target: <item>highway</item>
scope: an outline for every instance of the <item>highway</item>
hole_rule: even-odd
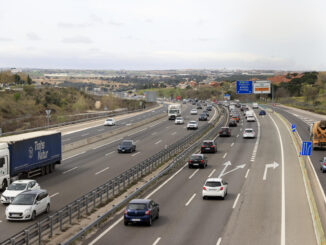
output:
[[[124,171],[137,164],[163,149],[165,146],[173,143],[190,133],[186,128],[186,123],[191,119],[197,119],[199,116],[191,116],[189,113],[192,107],[187,105],[184,109],[183,113],[185,120],[185,125],[175,125],[174,121],[170,121],[165,118],[109,138],[100,142],[82,147],[70,152],[64,153],[62,163],[53,174],[37,178],[36,179],[43,189],[47,189],[51,197],[51,213],[69,203]],[[0,242],[28,226],[32,223],[30,222],[7,222],[5,219],[5,206],[0,204]],[[137,146],[136,152],[129,154],[117,154],[117,145],[124,139],[131,139],[135,141]],[[79,134],[89,133],[88,137],[98,134],[98,129],[112,130],[115,127],[106,127],[102,125],[104,119],[99,126],[91,127],[85,130],[79,131],[74,133],[75,137],[71,140],[79,140]],[[123,119],[126,122],[135,121],[144,115],[139,114],[135,117]],[[157,114],[150,111],[146,114],[146,117]],[[199,127],[207,123],[208,122],[199,122]],[[37,220],[42,219],[41,215]],[[215,112],[211,111],[211,115]]]
[[[208,154],[208,167],[204,169],[189,169],[186,164],[169,178],[168,182],[164,182],[154,190],[144,194],[143,198],[151,198],[160,204],[160,219],[153,222],[152,228],[141,225],[124,226],[122,215],[123,210],[105,227],[84,241],[84,244],[151,244],[155,245],[166,244],[230,244],[234,245],[239,244],[282,244],[316,244],[316,240],[298,158],[290,136],[288,130],[276,115],[272,114],[258,118],[259,123],[249,123],[245,122],[232,129],[232,138],[218,138],[218,154]],[[201,196],[202,187],[207,177],[217,177],[221,175],[229,183],[228,194],[225,200],[203,200]],[[242,139],[242,131],[248,127],[253,128],[260,135],[255,139]],[[231,165],[224,164],[229,161]]]

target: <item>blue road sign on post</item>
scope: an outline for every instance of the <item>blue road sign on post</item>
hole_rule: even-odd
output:
[[[230,100],[231,97],[230,94],[224,94],[224,100]]]
[[[236,93],[239,94],[252,94],[253,88],[252,81],[237,81],[236,84]]]
[[[302,148],[300,154],[300,155],[305,156],[310,156],[311,154],[312,142],[308,141],[309,142],[303,142],[302,144]]]
[[[296,124],[292,124],[292,132],[295,132],[296,130]]]

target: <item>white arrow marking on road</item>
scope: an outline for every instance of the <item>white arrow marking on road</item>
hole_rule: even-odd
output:
[[[239,165],[235,168],[227,172],[226,172],[222,175],[220,176],[224,176],[238,169],[243,168],[247,165],[245,164],[241,164],[243,165]]]
[[[227,167],[231,165],[231,162],[229,161],[225,162],[223,165],[225,166],[221,173],[220,174],[218,178],[222,178],[220,177],[223,176],[224,172],[225,172]]]
[[[273,168],[274,169],[278,167],[280,165],[278,163],[274,162],[271,164],[267,164],[265,165],[265,169],[264,173],[263,180],[266,180],[267,170],[269,168]]]

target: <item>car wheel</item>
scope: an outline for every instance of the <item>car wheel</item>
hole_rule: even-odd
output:
[[[125,220],[124,223],[125,226],[128,226],[128,221]]]
[[[31,217],[32,222],[33,221],[34,221],[36,217],[36,212],[34,210]]]
[[[4,191],[8,185],[7,182],[6,178],[5,180],[3,180],[1,187],[2,190]]]
[[[190,164],[188,166],[189,169],[192,168]]]
[[[50,209],[50,204],[47,204],[47,206],[45,212],[45,213],[49,213]]]
[[[205,196],[202,197],[204,201],[205,200],[208,198]]]
[[[159,210],[157,213],[156,219],[159,219]]]

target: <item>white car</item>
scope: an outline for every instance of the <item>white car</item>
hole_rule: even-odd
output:
[[[105,126],[114,126],[116,122],[114,118],[109,118],[105,120],[104,125]]]
[[[256,121],[254,116],[248,116],[247,118],[247,122],[255,122]]]
[[[254,130],[251,128],[246,128],[243,133],[243,138],[255,138],[256,135]]]
[[[198,113],[197,109],[192,109],[190,112],[191,115],[197,115]]]
[[[224,181],[220,178],[208,178],[205,183],[203,187],[202,194],[202,198],[205,199],[208,197],[221,197],[223,200],[227,194],[228,184],[228,183]]]
[[[37,215],[44,213],[48,213],[50,209],[50,198],[46,190],[39,189],[37,190],[31,190],[20,193],[6,209],[5,213],[7,220],[34,220]]]
[[[1,196],[1,203],[6,204],[7,204],[11,203],[16,196],[21,193],[27,190],[33,190],[40,189],[40,185],[34,180],[31,180],[27,179],[25,180],[19,180],[15,181],[8,186]]]
[[[175,124],[184,124],[184,119],[181,117],[177,117],[175,120]]]
[[[187,125],[187,129],[189,130],[190,129],[198,129],[198,125],[197,121],[189,121]]]

